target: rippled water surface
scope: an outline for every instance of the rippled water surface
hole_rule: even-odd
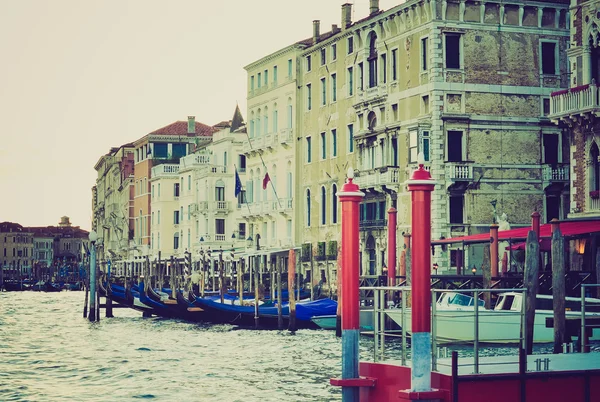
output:
[[[84,292],[63,292],[57,293],[29,292],[0,292],[0,401],[116,401],[146,399],[172,401],[341,401],[341,392],[328,384],[331,377],[339,376],[341,368],[341,343],[332,331],[302,330],[291,336],[288,332],[239,330],[232,326],[195,324],[157,318],[142,318],[141,313],[127,309],[114,309],[115,318],[103,318],[97,323],[91,323],[82,317]]]

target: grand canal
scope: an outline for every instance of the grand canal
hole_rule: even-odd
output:
[[[201,325],[156,318],[142,318],[140,313],[127,309],[116,309],[114,317],[92,324],[82,317],[84,292],[64,292],[57,293],[17,292],[0,292],[0,401],[125,401],[143,399],[172,401],[341,401],[341,392],[328,384],[328,379],[340,373],[341,343],[332,331],[300,331],[294,336],[287,332],[239,330],[232,326]]]

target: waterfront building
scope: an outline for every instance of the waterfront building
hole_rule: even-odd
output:
[[[240,162],[238,169],[244,188],[247,204],[242,207],[240,212],[248,224],[244,233],[254,254],[260,255],[260,270],[272,269],[275,256],[287,257],[289,250],[300,243],[299,206],[299,182],[297,178],[297,166],[303,162],[296,157],[298,130],[298,88],[299,54],[307,45],[303,42],[298,42],[259,59],[245,66],[247,74],[247,115],[248,119],[247,138],[243,139],[243,153],[246,158],[245,166]]]
[[[152,168],[157,165],[174,165],[179,163],[179,159],[187,155],[194,149],[211,141],[214,129],[207,125],[195,121],[195,116],[189,116],[187,121],[178,121],[147,134],[134,142],[134,226],[133,245],[137,250],[135,258],[142,259],[150,255],[151,229],[151,191],[149,181],[151,177]]]
[[[100,157],[94,168],[99,173],[93,190],[94,198],[92,229],[96,231],[100,240],[96,242],[97,257],[102,266],[107,261],[115,262],[130,258],[132,253],[128,244],[133,238],[133,195],[132,190],[134,149],[133,144],[129,143],[111,149],[107,154]]]
[[[33,237],[34,246],[33,250],[34,256],[34,268],[39,269],[39,273],[47,272],[48,268],[52,267],[54,259],[54,236],[49,232],[34,232]]]
[[[302,243],[322,244],[324,234],[338,232],[332,218],[333,185],[343,181],[348,165],[356,169],[356,181],[366,196],[360,211],[361,274],[381,274],[386,263],[387,211],[392,205],[398,209],[398,238],[410,228],[410,196],[403,184],[416,166],[418,154],[423,153],[427,167],[438,184],[433,194],[432,236],[436,239],[486,232],[496,216],[505,213],[512,227],[529,225],[531,211],[542,211],[543,221],[566,217],[568,193],[568,172],[567,143],[561,130],[548,120],[550,93],[568,85],[565,51],[568,46],[568,1],[544,1],[532,3],[413,1],[382,11],[377,0],[370,0],[370,15],[356,22],[351,21],[351,5],[343,4],[341,27],[320,35],[318,22],[313,22],[313,42],[303,51],[299,77],[302,94],[299,98],[300,126],[296,159],[302,161],[300,193],[305,201],[301,205]],[[482,248],[472,247],[465,256],[461,247],[451,247],[433,256],[441,270],[482,263]],[[333,158],[333,129],[335,133],[339,154]]]
[[[564,156],[570,159],[570,183],[569,218],[585,218],[600,217],[600,134],[600,123],[595,119],[600,109],[598,84],[600,83],[600,16],[597,11],[600,6],[600,1],[572,1],[572,23],[570,29],[571,39],[570,48],[560,50],[568,56],[570,69],[567,73],[569,78],[569,88],[552,93],[549,117],[566,133],[568,152]]]
[[[242,144],[246,137],[245,126],[239,108],[236,107],[233,119],[216,124],[213,128],[212,141],[196,148],[194,152],[181,158],[178,164],[160,164],[152,168],[150,183],[151,189],[152,230],[151,235],[151,256],[157,259],[159,251],[162,257],[184,258],[185,252],[189,252],[193,261],[198,261],[201,257],[200,251],[227,251],[227,257],[232,251],[239,252],[245,248],[246,221],[241,218],[240,211],[243,207],[243,192],[236,197],[235,182],[236,166],[240,177],[244,177],[245,157],[242,153]],[[219,256],[215,252],[211,257],[215,259]]]
[[[33,234],[27,231],[27,229],[17,223],[9,222],[2,222],[0,225],[0,250],[2,253],[0,257],[1,265],[3,271],[2,278],[17,278],[22,275],[30,275],[34,260],[33,243]]]

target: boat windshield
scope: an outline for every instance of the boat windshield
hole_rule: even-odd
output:
[[[474,305],[473,301],[473,297],[466,295],[458,293],[452,293],[447,295],[447,302],[449,305],[470,306]],[[484,301],[482,300],[478,300],[480,306],[484,306]]]

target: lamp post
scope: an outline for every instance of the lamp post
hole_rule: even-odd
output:
[[[477,269],[475,265],[474,265],[471,271],[472,271],[472,274],[475,275],[477,271]]]
[[[88,318],[90,322],[96,321],[96,243],[98,236],[96,232],[92,230],[89,234],[89,240],[91,244],[90,253],[90,310]]]

